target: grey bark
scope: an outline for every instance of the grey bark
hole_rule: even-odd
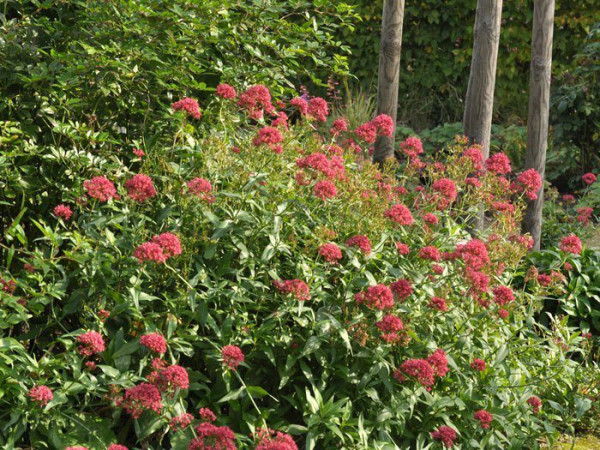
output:
[[[554,21],[555,0],[535,0],[534,5],[532,48],[532,54],[530,70],[530,83],[528,121],[528,139],[525,162],[525,169],[536,169],[544,180],[547,144],[552,56],[552,48]],[[523,231],[530,233],[534,240],[533,250],[539,250],[540,246],[542,222],[542,212],[544,192],[543,186],[536,200],[529,201],[523,222]]]
[[[379,60],[377,114],[386,114],[392,118],[395,125],[397,119],[398,89],[404,12],[405,0],[384,0],[380,51]],[[375,144],[373,160],[380,164],[394,155],[394,136],[389,137],[379,136]]]
[[[478,0],[474,28],[474,40],[469,82],[467,91],[463,124],[465,135],[469,137],[471,141],[482,145],[484,157],[489,157],[490,136],[492,120],[494,91],[501,22],[502,0]]]

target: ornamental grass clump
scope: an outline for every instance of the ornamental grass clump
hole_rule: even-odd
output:
[[[163,135],[144,140],[144,159],[109,147],[96,149],[92,163],[71,161],[67,177],[54,180],[62,189],[61,199],[31,198],[24,213],[28,227],[15,226],[4,232],[13,249],[1,274],[3,347],[0,416],[14,425],[0,429],[0,442],[35,448],[86,444],[89,448],[105,448],[117,442],[130,448],[221,449],[372,448],[536,448],[542,438],[553,441],[557,414],[585,401],[566,394],[578,383],[576,355],[583,355],[582,338],[558,319],[551,327],[540,327],[534,319],[548,290],[565,282],[561,273],[529,273],[522,289],[512,285],[531,240],[519,230],[525,202],[539,189],[536,175],[513,176],[507,156],[499,153],[484,161],[479,149],[458,136],[436,160],[425,157],[421,141],[413,136],[398,145],[405,160],[376,167],[367,156],[372,140],[394,134],[392,119],[383,115],[350,130],[343,117],[331,117],[332,108],[324,98],[305,96],[278,100],[264,85],[240,86],[221,83],[214,97],[202,103],[187,97],[164,109]],[[490,211],[487,229],[482,236],[469,236],[468,225],[481,204]],[[581,252],[581,242],[571,235],[564,237],[560,249],[574,263]],[[562,415],[571,425],[576,414]]]

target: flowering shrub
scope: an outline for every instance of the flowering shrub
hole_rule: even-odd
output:
[[[40,197],[5,231],[1,280],[3,345],[0,415],[14,426],[0,429],[0,441],[42,448],[50,441],[59,448],[84,444],[94,448],[118,445],[182,449],[365,448],[445,446],[495,448],[534,448],[542,437],[555,438],[554,420],[567,400],[559,395],[576,381],[572,354],[583,351],[580,337],[560,321],[549,330],[530,319],[541,306],[539,282],[533,277],[519,290],[511,288],[530,241],[518,232],[527,189],[515,189],[505,157],[495,156],[485,165],[463,137],[450,144],[444,161],[417,160],[423,149],[418,138],[409,139],[400,146],[409,159],[401,166],[374,167],[367,158],[369,141],[357,150],[354,131],[331,125],[330,110],[324,99],[298,97],[287,106],[261,86],[247,88],[221,88],[215,97],[223,125],[204,129],[202,120],[212,109],[197,119],[193,102],[180,103],[183,113],[165,112],[164,119],[178,131],[146,149],[147,158],[105,149],[90,168],[84,160],[80,173],[53,203],[73,205],[70,220],[59,219]],[[491,206],[495,201],[513,206],[494,210],[486,234],[472,239],[466,225],[481,203]],[[380,135],[390,133],[390,121],[380,116],[370,123]],[[283,113],[292,120],[273,125]],[[34,226],[18,226],[23,217]],[[550,285],[560,276],[547,274]]]

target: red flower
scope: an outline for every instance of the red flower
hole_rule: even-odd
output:
[[[512,289],[506,286],[497,286],[492,290],[494,297],[494,302],[500,306],[504,306],[515,300],[515,297],[513,293]]]
[[[437,194],[436,196],[437,202],[436,200],[437,208],[440,210],[446,209],[450,204],[456,200],[457,194],[457,190],[455,185],[453,181],[447,178],[442,178],[434,182],[432,186],[433,191]]]
[[[135,201],[141,203],[145,202],[148,199],[154,197],[157,193],[153,184],[152,180],[149,176],[142,174],[136,174],[135,176],[126,182],[125,186],[128,191],[130,197]]]
[[[414,221],[413,217],[410,211],[405,205],[400,204],[396,204],[385,211],[384,216],[394,222],[401,225],[406,226],[413,225]]]
[[[388,314],[375,324],[378,329],[386,333],[402,331],[404,327],[402,320],[398,317],[393,315]]]
[[[410,253],[410,249],[409,246],[403,243],[399,242],[398,242],[395,244],[398,251],[401,255],[407,255]]]
[[[469,160],[473,170],[477,172],[483,170],[484,157],[479,146],[475,146],[467,149],[463,152],[462,157]]]
[[[331,182],[326,180],[322,180],[317,182],[313,188],[313,194],[317,197],[324,201],[328,199],[333,198],[337,196],[337,191],[336,186]]]
[[[322,245],[319,249],[319,255],[323,257],[326,261],[332,264],[337,264],[342,258],[342,253],[340,248],[335,244],[331,243],[327,243]]]
[[[89,196],[104,202],[117,197],[115,187],[113,183],[103,176],[98,176],[88,180],[84,181],[83,185]]]
[[[263,85],[257,85],[251,87],[239,96],[238,104],[241,108],[245,109],[250,117],[257,120],[263,117],[264,113],[271,114],[275,111],[275,107],[271,104],[271,96],[269,90]]]
[[[28,395],[31,399],[39,405],[37,406],[43,407],[53,400],[53,393],[51,389],[44,385],[37,385],[30,389]]]
[[[173,392],[177,389],[189,389],[189,377],[186,369],[178,365],[171,365],[156,372],[152,372],[148,377],[148,381],[155,385],[162,392]]]
[[[290,101],[290,105],[296,107],[300,111],[301,115],[305,115],[308,114],[308,110],[309,106],[307,101],[304,98],[300,97],[295,97],[297,98],[294,98]]]
[[[78,353],[83,356],[92,356],[104,352],[105,348],[105,343],[103,338],[101,334],[94,331],[90,331],[79,335],[76,339],[79,344]]]
[[[128,447],[124,446],[125,445],[116,444],[112,444],[106,449],[109,450],[128,450]]]
[[[322,98],[318,97],[313,97],[315,98],[310,99],[308,107],[308,114],[316,120],[321,122],[325,122],[329,113],[328,105],[326,101]]]
[[[162,406],[162,401],[160,393],[157,387],[152,384],[145,382],[126,390],[122,405],[126,412],[128,412],[134,419],[138,419],[144,411],[151,410],[160,413]]]
[[[350,247],[358,247],[367,257],[371,253],[372,249],[370,241],[367,236],[363,235],[355,235],[346,241],[346,245]]]
[[[406,140],[400,143],[400,149],[408,158],[413,159],[415,158],[424,151],[422,143],[420,139],[415,137],[408,137]]]
[[[542,402],[540,398],[536,396],[531,396],[527,401],[528,404],[532,407],[534,414],[538,414],[542,405]]]
[[[376,141],[377,133],[377,129],[375,125],[371,122],[366,123],[361,125],[354,130],[354,132],[358,137],[366,142],[366,143],[371,144]]]
[[[509,316],[509,312],[507,310],[503,309],[499,309],[498,311],[498,315],[503,319],[505,319]]]
[[[88,448],[83,446],[68,446],[70,447],[66,447],[65,450],[88,450]]]
[[[413,292],[413,288],[410,280],[406,279],[399,279],[398,281],[394,282],[390,285],[391,290],[396,298],[401,301],[406,300]]]
[[[208,203],[214,203],[215,197],[211,195],[213,188],[211,184],[208,180],[202,178],[196,177],[186,183],[186,186],[190,194],[200,198]]]
[[[311,299],[310,291],[308,285],[304,281],[297,279],[291,280],[284,280],[280,281],[274,280],[273,283],[274,286],[278,292],[284,295],[290,295],[294,296],[297,300],[302,301],[306,301]]]
[[[155,243],[150,242],[146,242],[137,247],[133,252],[133,256],[137,258],[141,264],[146,261],[153,261],[159,263],[163,263],[166,261],[167,257],[164,255],[162,247]]]
[[[262,429],[257,432],[258,442],[254,450],[299,450],[293,439],[290,435],[280,432],[275,432],[272,430],[266,430]]]
[[[589,222],[593,214],[593,209],[590,207],[581,207],[583,208],[578,208],[577,211],[578,215],[577,220],[585,225],[587,225]]]
[[[427,358],[427,362],[433,367],[434,371],[434,375],[437,377],[444,377],[449,370],[448,365],[446,354],[443,350],[438,348]]]
[[[216,415],[208,408],[200,408],[200,409],[198,413],[202,422],[207,422],[212,423],[212,422],[216,421]]]
[[[184,98],[174,103],[170,107],[175,111],[184,111],[187,115],[192,117],[198,120],[201,116],[200,108],[197,100],[190,98]]]
[[[451,428],[447,426],[440,426],[437,430],[431,433],[431,438],[442,441],[443,445],[447,448],[452,448],[455,440],[457,436],[455,431]]]
[[[209,423],[201,423],[195,427],[196,437],[192,439],[188,447],[188,450],[236,450],[235,439],[235,435],[230,428],[223,426],[219,427]]]
[[[240,363],[244,362],[245,357],[242,351],[239,347],[231,345],[223,346],[221,354],[223,359],[223,364],[232,370],[236,370]]]
[[[438,262],[441,260],[441,256],[440,252],[436,247],[432,246],[425,246],[419,251],[418,256],[423,259],[428,259],[433,261]]]
[[[233,99],[235,98],[237,94],[234,88],[228,84],[222,83],[217,86],[216,91],[216,95],[217,95],[225,99]]]
[[[330,128],[330,133],[335,136],[336,136],[342,132],[348,131],[347,130],[347,124],[345,119],[341,118],[335,120],[331,129]]]
[[[490,427],[491,422],[493,421],[493,418],[491,414],[487,411],[482,409],[483,410],[479,410],[474,413],[474,419],[478,420],[479,421],[482,428],[482,429],[486,429]]]
[[[510,160],[506,154],[499,152],[488,158],[485,163],[485,166],[488,171],[496,173],[498,175],[511,173],[511,169]]]
[[[483,360],[476,358],[474,358],[474,359],[470,366],[471,366],[472,369],[479,371],[484,371],[486,368],[486,362]]]
[[[394,377],[400,382],[406,381],[406,377],[415,378],[419,383],[425,387],[431,387],[435,381],[434,377],[435,371],[431,364],[427,361],[422,359],[409,359],[402,363],[400,367],[394,372]]]
[[[430,225],[435,225],[439,224],[439,219],[435,214],[429,213],[427,213],[423,215],[423,221]]]
[[[288,129],[288,117],[286,113],[282,111],[278,113],[276,118],[272,121],[271,125],[274,127],[280,127],[286,130]]]
[[[465,263],[466,266],[475,270],[479,270],[489,263],[490,261],[486,245],[481,241],[477,239],[473,239],[468,242],[469,243],[457,245],[456,252]]]
[[[466,278],[469,282],[473,291],[477,293],[483,293],[488,291],[489,285],[489,277],[482,272],[473,269],[468,266],[465,272]]]
[[[65,220],[67,220],[72,216],[73,212],[70,207],[63,204],[58,204],[53,210],[53,214],[57,217],[62,218]]]
[[[590,172],[588,173],[587,173],[582,176],[582,180],[588,185],[591,185],[597,181],[597,176]]]
[[[163,354],[167,351],[167,342],[165,338],[159,333],[154,332],[142,336],[140,339],[140,344],[146,347],[150,350],[156,353]]]
[[[259,130],[257,135],[252,142],[254,146],[259,146],[263,144],[273,146],[282,142],[283,138],[280,131],[276,127],[266,126]]]
[[[151,241],[153,243],[160,246],[166,259],[175,256],[180,255],[182,252],[181,244],[178,236],[172,233],[166,232],[154,237]]]
[[[355,301],[360,304],[365,304],[368,308],[381,310],[393,308],[394,304],[394,296],[390,288],[382,284],[368,287],[366,291],[355,294]]]
[[[562,238],[560,244],[559,249],[565,253],[580,254],[582,250],[582,243],[580,239],[576,235],[572,234]]]
[[[430,308],[435,309],[441,311],[448,311],[448,307],[446,303],[445,299],[437,297],[433,297],[430,301],[428,305]]]
[[[575,199],[573,195],[567,194],[566,194],[562,196],[562,201],[566,204],[571,204],[575,203]]]
[[[141,158],[146,155],[145,154],[144,150],[137,148],[133,148],[132,153],[140,158]]]
[[[534,169],[528,169],[520,174],[517,178],[517,185],[519,190],[525,192],[527,196],[530,200],[534,200],[538,198],[537,194],[542,187],[543,183],[540,174]]]
[[[380,114],[373,119],[372,122],[378,130],[378,134],[389,137],[393,136],[395,128],[395,126],[392,118],[385,114]]]

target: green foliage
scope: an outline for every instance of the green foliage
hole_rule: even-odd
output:
[[[450,2],[443,0],[406,2],[401,60],[399,120],[416,129],[428,128],[446,122],[456,122],[462,119],[464,97],[467,86],[471,61],[473,25],[477,0],[462,0]],[[518,0],[504,3],[495,94],[496,120],[521,123],[527,118],[527,102],[533,5],[532,1]],[[556,13],[553,52],[553,74],[558,75],[577,66],[574,56],[582,47],[582,42],[594,23],[599,22],[600,18],[597,0],[558,0],[556,4]],[[350,71],[368,86],[373,86],[377,78],[382,2],[356,0],[356,10],[363,19],[352,32],[341,30],[341,40],[351,46],[353,57],[350,61]]]

